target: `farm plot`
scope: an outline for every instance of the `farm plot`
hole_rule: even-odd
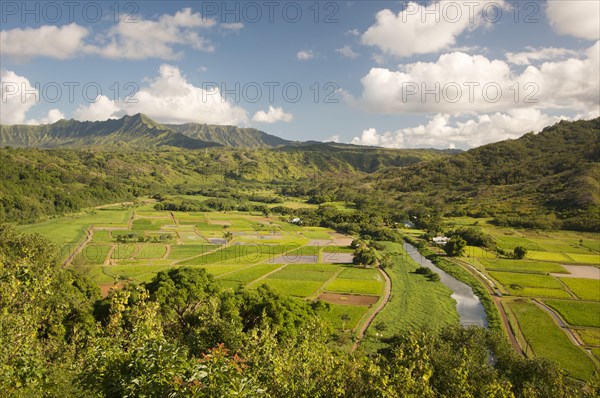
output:
[[[525,259],[521,260],[501,259],[479,259],[480,263],[488,270],[495,271],[513,272],[536,273],[542,274],[553,273],[568,273],[560,264],[550,262],[534,261]]]
[[[232,281],[244,284],[254,281],[259,278],[281,267],[281,265],[275,264],[258,264],[245,268],[217,277],[223,280]]]
[[[600,280],[587,279],[571,278],[561,278],[561,281],[576,295],[581,299],[587,300],[591,300],[600,301]]]
[[[170,252],[168,258],[174,260],[179,260],[190,259],[188,258],[199,256],[207,252],[218,248],[218,246],[207,244],[184,244],[182,245],[171,245]]]
[[[167,247],[163,244],[143,244],[140,250],[136,253],[135,258],[138,259],[161,259],[165,255],[167,251]]]
[[[589,302],[573,300],[545,300],[544,303],[556,310],[568,324],[575,326],[592,327],[600,328],[600,302]]]
[[[351,279],[338,277],[328,284],[325,288],[326,291],[331,292],[355,294],[380,295],[382,293],[383,285],[383,281],[378,281],[371,279],[367,275],[367,279],[359,279],[353,278]]]
[[[360,320],[369,310],[369,306],[359,306],[339,304],[329,304],[329,308],[318,311],[320,315],[331,323],[333,327],[339,330],[351,330],[355,328]]]
[[[591,378],[595,369],[595,365],[583,351],[572,344],[569,339],[546,312],[532,303],[524,300],[508,302],[508,306],[515,316],[519,326],[533,352],[537,356],[546,358],[556,363],[568,372],[572,377],[587,380]]]

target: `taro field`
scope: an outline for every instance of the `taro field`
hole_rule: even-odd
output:
[[[482,274],[493,288],[507,313],[511,328],[524,351],[529,355],[539,355],[555,361],[575,378],[586,379],[592,377],[593,372],[600,370],[600,234],[569,231],[545,231],[503,228],[486,224],[478,226],[493,237],[497,246],[509,253],[518,245],[527,248],[526,258],[520,260],[498,255],[495,251],[468,246],[464,257],[457,262],[470,265],[472,271]],[[471,225],[478,220],[463,217],[452,220],[458,225]]]
[[[325,228],[297,226],[282,218],[242,212],[209,212],[197,213],[156,211],[150,203],[135,208],[118,206],[101,208],[78,216],[50,220],[46,223],[20,227],[24,231],[37,232],[50,238],[60,249],[65,266],[70,266],[89,276],[100,287],[103,294],[126,283],[141,283],[150,281],[158,272],[174,267],[199,267],[207,270],[226,288],[236,289],[241,286],[252,289],[264,284],[279,292],[299,299],[314,300],[320,299],[330,304],[321,314],[338,329],[350,333],[362,323],[381,298],[384,287],[384,279],[378,269],[357,267],[352,264],[353,250],[349,247],[353,238]]]

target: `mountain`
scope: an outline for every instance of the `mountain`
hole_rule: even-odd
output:
[[[178,125],[174,124],[164,124],[168,127],[177,132],[192,138],[204,141],[217,143],[226,146],[248,148],[256,148],[275,147],[288,144],[292,141],[290,141],[274,136],[253,128],[241,128],[236,126],[224,125],[213,125],[190,123]]]
[[[443,213],[457,215],[466,214],[494,218],[497,223],[506,225],[547,228],[571,228],[589,230],[600,230],[600,118],[588,121],[562,122],[546,128],[538,134],[528,133],[518,139],[493,143],[452,156],[435,159],[404,168],[390,167],[369,176],[370,181],[380,189],[396,197],[399,202],[413,207],[418,204]]]
[[[125,116],[121,119],[92,122],[82,122],[74,120],[61,120],[53,124],[39,125],[0,125],[0,146],[49,148],[62,147],[109,147],[113,146],[144,149],[168,146],[190,149],[196,149],[219,146],[217,143],[204,141],[186,136],[154,121],[143,114],[138,114],[131,116]]]

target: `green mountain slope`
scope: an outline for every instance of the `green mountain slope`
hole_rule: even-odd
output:
[[[180,125],[170,124],[165,125],[175,131],[192,138],[204,141],[217,143],[226,146],[248,148],[257,148],[274,147],[290,143],[290,141],[274,136],[253,128],[241,128],[236,126],[222,125],[213,125],[190,123]]]
[[[552,228],[567,227],[600,230],[600,118],[590,121],[562,122],[547,128],[538,134],[529,133],[518,139],[489,144],[454,156],[437,159],[401,169],[390,168],[373,175],[370,180],[383,190],[395,194],[401,203],[437,204],[438,209],[447,213],[480,215],[496,217],[496,221],[503,224]]]
[[[0,125],[0,146],[52,148],[59,147],[123,146],[134,148],[152,148],[164,146],[171,146],[190,149],[204,148],[219,145],[191,138],[162,125],[142,114],[131,116],[126,116],[120,119],[94,122],[81,122],[74,120],[61,120],[53,124],[41,125]]]

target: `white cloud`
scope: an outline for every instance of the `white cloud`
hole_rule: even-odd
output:
[[[506,57],[509,62],[516,65],[529,65],[535,62],[560,59],[572,56],[577,56],[578,52],[574,50],[563,48],[541,48],[537,49],[529,46],[525,48],[527,51],[515,53],[510,52],[506,53]]]
[[[51,124],[56,122],[62,119],[65,119],[65,115],[58,109],[54,108],[50,110],[49,110],[46,116],[39,120],[33,119],[28,120],[25,124]]]
[[[175,52],[174,45],[186,45],[202,51],[214,52],[214,47],[209,40],[199,35],[196,29],[210,27],[216,24],[214,20],[202,17],[199,13],[192,12],[191,8],[185,8],[173,15],[165,14],[161,15],[157,21],[144,20],[140,19],[135,23],[130,23],[122,21],[109,30],[107,34],[98,37],[99,45],[87,45],[85,49],[88,53],[97,54],[109,58],[138,59],[154,58],[167,59],[175,59],[181,56],[182,52]]]
[[[580,38],[592,40],[600,40],[600,2],[596,0],[573,0],[565,1],[557,0],[547,1],[547,7],[546,11],[551,26],[559,33],[574,36]]]
[[[80,105],[75,111],[73,115],[74,118],[81,121],[98,121],[117,118],[119,115],[120,110],[116,103],[103,95],[96,98],[95,101],[86,106]]]
[[[82,49],[84,39],[89,33],[88,29],[74,23],[60,27],[45,25],[38,28],[27,28],[23,29],[17,28],[9,30],[0,31],[0,55],[9,57],[19,62],[27,61],[32,58],[40,56],[61,59],[66,59],[76,56]]]
[[[376,13],[376,23],[367,29],[361,38],[363,44],[376,47],[386,54],[400,57],[435,52],[455,45],[457,37],[466,31],[473,30],[483,25],[490,25],[494,18],[494,10],[486,8],[486,2],[457,1],[447,2],[434,1],[427,5],[420,5],[415,2],[408,2],[404,10],[396,14],[387,8]],[[495,7],[505,7],[506,3],[502,0],[494,2]]]
[[[121,101],[116,104],[104,97],[86,107],[79,107],[74,116],[81,120],[103,119],[129,114],[143,113],[162,123],[183,123],[192,122],[212,124],[245,124],[247,120],[247,113],[243,108],[236,106],[225,100],[218,88],[211,90],[197,87],[187,81],[186,77],[182,75],[178,67],[164,64],[159,69],[160,75],[152,80],[146,87],[142,87],[134,96],[130,102]]]
[[[39,100],[39,91],[33,87],[28,79],[22,76],[17,75],[14,71],[2,70],[0,73],[0,124],[25,124],[26,114]]]
[[[219,26],[223,29],[236,32],[244,28],[244,24],[240,22],[236,22],[232,23],[223,23]]]
[[[335,50],[335,51],[347,58],[349,58],[354,59],[359,57],[359,54],[354,51],[353,50],[351,46],[347,45],[343,47]]]
[[[314,54],[312,50],[300,50],[296,55],[297,59],[302,61],[307,60],[314,58]]]
[[[403,65],[396,72],[385,68],[373,68],[361,80],[363,90],[361,98],[357,100],[346,95],[348,101],[369,111],[382,114],[431,113],[456,114],[478,112],[499,112],[515,108],[558,109],[572,109],[579,112],[594,110],[599,107],[600,75],[599,61],[600,41],[588,49],[583,57],[542,63],[539,67],[529,66],[521,73],[512,70],[509,64],[501,60],[492,60],[480,55],[470,55],[458,52],[441,55],[436,62],[420,62]]]
[[[349,30],[345,33],[348,35],[356,36],[360,36],[360,31],[357,29],[351,29],[353,30]]]
[[[339,143],[340,139],[340,136],[338,135],[333,135],[325,140],[324,142],[328,142]]]
[[[267,112],[261,110],[255,113],[255,115],[251,118],[255,122],[262,123],[266,123],[270,124],[281,121],[286,122],[290,122],[293,118],[293,114],[289,113],[285,113],[281,107],[275,108],[273,106],[269,106],[269,108]]]
[[[537,110],[529,109],[521,109],[517,110],[511,110],[506,113],[485,114],[463,122],[454,120],[448,115],[438,114],[430,119],[424,124],[395,131],[379,133],[373,128],[364,130],[360,137],[356,137],[352,140],[353,144],[360,145],[379,146],[393,148],[413,148],[417,147],[450,148],[458,147],[466,149],[483,145],[489,143],[507,139],[515,139],[530,131],[539,132],[546,126],[554,124],[562,119],[570,119],[564,116],[550,116]]]
[[[188,46],[197,50],[211,52],[215,49],[209,40],[199,34],[197,30],[214,26],[216,22],[212,19],[206,18],[188,8],[184,8],[173,15],[163,14],[156,21],[139,19],[135,23],[121,21],[110,29],[96,36],[93,41],[86,40],[90,32],[87,28],[73,23],[59,27],[47,25],[36,28],[16,29],[0,31],[0,55],[8,56],[17,61],[23,62],[35,57],[45,57],[65,59],[84,54],[91,54],[114,59],[144,59],[149,58],[176,59],[182,56],[182,52],[176,50],[175,46]],[[230,24],[223,27],[227,29],[240,29],[238,24]]]

